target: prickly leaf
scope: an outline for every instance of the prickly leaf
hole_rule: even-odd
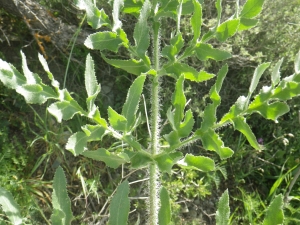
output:
[[[74,134],[69,138],[65,148],[73,153],[73,155],[77,156],[83,152],[87,147],[87,141],[88,143],[87,137],[85,133],[80,131]]]
[[[257,25],[257,24],[259,20],[255,19],[240,18],[240,24],[238,30],[239,31],[247,30]]]
[[[162,50],[162,56],[166,57],[167,58],[172,62],[176,61],[175,60],[175,56],[179,53],[182,48],[184,44],[184,39],[183,41],[182,35],[183,34],[179,33],[177,35],[173,37],[170,41],[170,45],[165,46]]]
[[[11,193],[4,189],[5,188],[0,187],[0,204],[1,208],[5,214],[12,224],[19,225],[23,224],[22,223],[22,219],[20,210],[19,206],[14,199]]]
[[[218,26],[216,33],[216,37],[220,42],[224,42],[225,41],[229,38],[233,36],[237,31],[239,26],[239,19],[230,19],[232,20],[228,20]]]
[[[258,84],[259,80],[266,69],[269,67],[270,63],[262,63],[264,64],[260,64],[255,70],[254,74],[252,78],[251,84],[249,88],[249,92],[251,95],[256,88]]]
[[[107,49],[114,52],[117,52],[121,43],[123,42],[117,34],[118,33],[105,31],[104,32],[100,32],[94,33],[88,36],[84,43],[86,47],[90,48],[91,49],[98,50],[103,51],[101,50]]]
[[[140,152],[125,150],[125,153],[129,156],[131,164],[131,167],[136,169],[146,167],[150,164],[149,163],[153,162],[152,157],[151,159],[150,155],[143,151],[138,151]]]
[[[159,225],[169,225],[171,221],[171,207],[170,200],[168,192],[166,188],[162,187],[160,191],[160,202],[161,204],[158,216],[159,220]]]
[[[173,74],[177,77],[179,77],[182,73],[184,76],[184,78],[193,81],[198,82],[202,82],[210,79],[214,77],[216,75],[208,73],[207,72],[202,70],[199,73],[197,70],[190,66],[186,64],[182,63],[174,63],[172,64],[171,64],[166,67],[165,68],[167,72]]]
[[[50,105],[47,109],[57,120],[59,123],[63,120],[68,120],[72,118],[76,114],[81,114],[85,115],[86,114],[82,108],[76,101],[72,99],[71,101],[64,101],[56,102]]]
[[[226,51],[213,48],[210,44],[198,43],[195,49],[196,55],[199,60],[205,61],[209,59],[212,59],[217,61],[221,61],[232,57],[230,53]]]
[[[144,3],[140,13],[140,15],[135,27],[133,36],[135,41],[135,46],[134,48],[140,58],[143,59],[150,44],[150,39],[149,28],[147,24],[147,20],[151,10],[151,2],[150,4],[149,0],[146,0]]]
[[[119,18],[120,11],[124,4],[124,0],[114,0],[113,3],[113,8],[112,15],[114,23],[112,29],[115,33],[120,27],[121,29],[122,23]]]
[[[96,6],[97,5],[93,4],[92,0],[75,0],[75,3],[78,8],[82,10],[85,10],[87,14],[87,20],[88,24],[94,29],[97,29],[103,26],[110,26],[110,21],[108,17],[105,13],[103,9],[99,10]]]
[[[284,220],[283,207],[283,196],[280,194],[274,198],[270,205],[267,209],[266,215],[264,221],[263,220],[263,225],[276,225],[283,224]]]
[[[141,75],[135,79],[128,91],[127,97],[122,109],[122,115],[127,119],[127,123],[126,128],[128,132],[134,124],[136,117],[135,115],[138,109],[138,106],[141,94],[142,94],[144,84],[146,77],[145,75]]]
[[[122,115],[119,114],[109,106],[108,109],[108,119],[111,126],[116,130],[124,132],[126,131],[127,122],[126,118]]]
[[[246,122],[246,119],[240,116],[235,118],[234,117],[233,122],[234,128],[243,134],[247,139],[251,146],[257,150],[263,149],[261,148],[263,147],[259,145],[255,136],[250,127]]]
[[[280,68],[283,61],[283,58],[282,58],[276,63],[275,67],[274,67],[271,75],[272,85],[274,88],[280,81]]]
[[[122,164],[127,163],[129,159],[128,156],[123,153],[122,154],[118,154],[110,152],[108,150],[101,148],[99,148],[99,149],[91,151],[85,151],[81,154],[84,156],[90,158],[94,160],[103,161],[107,166],[115,169],[119,167]]]
[[[232,156],[234,152],[229,148],[228,147],[224,147],[224,143],[223,142],[219,136],[214,130],[210,129],[205,132],[202,132],[200,129],[196,131],[196,135],[201,139],[203,146],[205,149],[217,152],[217,153],[220,157],[222,159],[228,158]]]
[[[243,18],[245,18],[250,19],[255,17],[261,12],[264,1],[265,0],[247,0],[247,1],[244,5],[242,10],[239,16]]]
[[[195,156],[191,154],[187,154],[185,157],[183,162],[184,162],[183,166],[186,166],[195,169],[200,170],[204,172],[207,172],[215,170],[215,164],[213,160],[207,157],[203,156]]]
[[[200,36],[202,23],[202,9],[201,5],[197,0],[193,0],[194,8],[194,12],[192,17],[191,18],[191,23],[190,21],[192,28],[194,34],[193,41],[195,44]]]
[[[127,180],[126,180],[120,184],[117,188],[116,192],[113,197],[110,205],[109,212],[110,210],[110,215],[108,224],[111,225],[127,225],[127,223],[130,207],[129,196],[128,198],[129,190],[129,184]]]
[[[158,155],[155,159],[155,161],[157,165],[161,172],[166,172],[170,174],[171,174],[171,170],[174,164],[176,164],[178,160],[182,158],[182,156],[183,156],[181,152],[175,152],[171,153],[165,153]]]
[[[150,70],[150,66],[143,61],[141,60],[137,60],[133,59],[125,60],[109,59],[107,58],[102,54],[101,54],[104,60],[109,64],[117,68],[120,68],[128,72],[129,73],[140,76],[143,73],[145,73]]]
[[[58,215],[56,212],[55,214],[51,216],[52,224],[55,224],[53,220],[55,217],[55,221],[60,220],[62,225],[70,225],[73,218],[73,215],[71,209],[71,204],[67,191],[67,184],[65,175],[63,169],[59,166],[56,170],[53,181],[52,203],[54,211],[59,212]]]
[[[187,137],[191,132],[193,128],[195,120],[194,122],[194,120],[193,115],[191,110],[188,110],[185,114],[185,116],[183,122],[180,123],[179,128],[177,128],[178,135],[180,138]]]
[[[219,200],[218,205],[218,209],[216,213],[216,225],[228,225],[229,223],[230,212],[229,201],[229,197],[228,190],[227,188],[225,192],[224,192]]]
[[[184,116],[184,110],[186,102],[186,98],[184,94],[184,77],[182,76],[180,76],[176,83],[175,91],[172,96],[172,103],[175,109],[174,114],[174,121],[175,127],[178,129],[180,127],[180,123]]]

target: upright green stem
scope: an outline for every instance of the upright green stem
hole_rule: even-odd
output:
[[[159,122],[160,118],[159,109],[159,87],[160,83],[159,80],[159,76],[155,76],[152,81],[151,98],[151,107],[152,111],[151,120],[151,155],[153,156],[159,153]],[[158,169],[155,163],[149,165],[150,176],[149,183],[149,214],[149,225],[157,225],[158,223],[159,196],[159,182],[158,177],[159,179]],[[160,24],[158,22],[154,22],[153,25],[153,59],[154,69],[158,72],[160,67],[159,62],[160,51],[159,44],[159,28]]]

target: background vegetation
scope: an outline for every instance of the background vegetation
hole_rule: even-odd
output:
[[[47,113],[44,106],[30,106],[16,93],[0,85],[0,185],[12,193],[30,224],[46,224],[50,215],[52,186],[53,175],[59,164],[63,167],[67,175],[69,195],[73,203],[73,213],[76,217],[76,224],[93,224],[94,218],[99,215],[104,216],[107,212],[106,200],[116,188],[122,169],[112,170],[100,162],[90,161],[80,157],[75,158],[68,152],[64,150],[64,146],[71,131],[77,131],[83,121],[76,116],[70,121],[59,124]],[[300,99],[288,102],[292,110],[276,123],[254,116],[250,121],[253,130],[261,143],[265,145],[265,150],[259,152],[253,149],[242,136],[231,128],[219,131],[227,145],[235,151],[234,157],[219,162],[217,172],[203,173],[176,168],[173,174],[162,177],[171,192],[172,203],[175,210],[174,221],[178,224],[214,224],[214,214],[218,198],[225,189],[229,189],[231,200],[232,224],[260,224],[261,214],[276,193],[286,193],[298,169],[300,160],[299,121]],[[259,63],[270,61],[274,64],[281,58],[285,56],[282,71],[282,77],[292,74],[294,57],[300,48],[300,43],[297,39],[300,32],[300,0],[276,1],[266,0],[265,7],[260,17],[258,26],[231,39],[231,43],[220,47],[226,49],[231,48],[233,58],[228,60],[229,72],[224,82],[221,94],[222,100],[221,111],[225,112],[239,96],[247,92],[254,69]],[[37,62],[37,52],[40,51],[25,23],[1,9],[0,16],[1,39],[0,52],[1,58],[21,68],[20,48],[26,54],[30,70],[43,74]],[[67,89],[72,90],[76,99],[84,99],[84,61],[88,50],[83,46],[77,45],[72,49],[73,43],[71,39],[69,47],[63,53],[50,43],[44,43],[50,69],[61,84],[66,80]],[[121,106],[133,78],[122,71],[118,71],[104,63],[97,52],[91,52],[97,64],[96,73],[102,86],[102,95],[98,99],[98,104],[105,110],[109,105],[116,109]],[[75,23],[80,30],[79,23],[85,17],[74,8],[71,0],[44,0],[38,2],[48,8],[53,15],[60,18],[66,23]],[[300,183],[296,182],[290,193],[291,198],[285,207],[286,224],[300,224]],[[206,96],[210,86],[188,83],[187,96],[198,96],[199,101],[190,103],[192,108],[201,109],[206,103]],[[205,19],[204,24],[212,24],[216,14],[214,1],[204,1],[203,10]],[[218,72],[219,65],[209,60],[203,66],[210,72]],[[227,18],[232,13],[234,1],[223,1]],[[138,182],[134,188],[135,195],[143,196],[144,182]],[[187,152],[201,152],[201,142],[183,150]],[[143,216],[143,200],[133,199],[134,204]],[[145,177],[144,171],[138,171],[132,175],[132,180],[139,180]],[[167,97],[172,92],[166,79],[163,88]],[[105,139],[101,146],[114,146],[113,140]],[[96,2],[102,7],[110,7],[107,1],[101,0]],[[0,223],[5,224],[6,219],[0,210]],[[268,79],[261,78],[260,86],[267,85]],[[88,25],[84,23],[81,29],[86,29]],[[128,22],[134,18],[122,18]],[[189,63],[196,64],[192,58]],[[133,28],[128,26],[126,32]],[[129,170],[123,167],[123,172]]]

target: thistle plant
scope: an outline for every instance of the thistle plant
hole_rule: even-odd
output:
[[[84,45],[90,49],[98,50],[106,63],[136,76],[128,91],[127,97],[121,111],[117,111],[109,106],[107,118],[103,118],[95,101],[101,90],[94,71],[95,63],[90,54],[86,56],[85,85],[87,95],[85,107],[79,105],[66,89],[61,89],[59,83],[50,71],[44,57],[39,53],[38,57],[52,84],[47,86],[36,73],[31,72],[27,66],[25,55],[21,51],[23,73],[19,72],[14,66],[4,61],[0,60],[0,79],[6,87],[15,89],[29,104],[42,104],[51,98],[52,102],[47,109],[59,122],[70,119],[76,114],[89,119],[87,124],[69,138],[66,148],[76,156],[80,155],[96,160],[103,161],[108,167],[115,168],[128,163],[131,168],[146,168],[149,172],[148,214],[147,219],[149,225],[171,225],[171,212],[168,190],[160,185],[160,174],[170,173],[175,164],[206,172],[215,170],[215,163],[213,159],[201,155],[183,154],[181,150],[197,141],[202,143],[204,149],[215,152],[222,160],[231,157],[235,151],[225,146],[216,130],[229,124],[244,135],[252,147],[257,150],[262,149],[245,118],[254,113],[258,113],[265,118],[275,121],[290,110],[286,101],[300,94],[300,54],[297,55],[295,62],[295,73],[281,80],[279,70],[283,60],[276,63],[271,76],[271,85],[263,87],[256,96],[252,96],[264,71],[269,67],[271,63],[264,63],[256,67],[247,95],[239,97],[229,110],[218,120],[216,115],[218,107],[221,103],[220,91],[229,67],[225,63],[216,74],[194,68],[187,63],[187,58],[194,57],[203,62],[209,60],[222,61],[231,58],[231,53],[213,46],[210,41],[222,43],[237,33],[251,28],[259,22],[255,17],[261,12],[264,0],[248,0],[242,7],[237,0],[235,13],[229,18],[222,18],[222,1],[217,0],[215,4],[217,12],[216,24],[204,32],[202,21],[202,0],[112,0],[112,12],[110,16],[103,9],[99,9],[91,0],[76,0],[76,6],[86,11],[88,24],[95,29],[101,29],[87,37]],[[214,78],[216,83],[210,87],[209,96],[211,102],[202,109],[202,124],[196,127],[192,110],[188,109],[184,89],[184,82],[187,80],[198,83],[203,82]],[[118,187],[111,201],[109,225],[127,224],[130,206],[128,181],[124,181]],[[57,203],[65,204],[58,200],[60,196],[55,189],[53,196],[54,213],[51,222],[59,221],[63,224],[71,224],[70,206],[62,207]],[[174,91],[165,118],[161,116],[161,104],[165,105],[169,103],[160,101],[163,90],[161,86],[162,79],[167,76],[174,80]],[[105,149],[89,150],[88,142],[101,141],[104,136],[110,136],[123,144],[121,149]],[[281,224],[284,216],[272,217],[270,213],[279,212],[282,216],[282,196],[278,195],[273,201],[263,224]],[[221,197],[216,217],[217,224],[228,224],[230,214],[227,190]],[[122,14],[132,14],[136,19],[133,35],[134,44],[131,42],[123,28],[121,19]],[[167,33],[161,22],[166,19],[175,20],[176,26],[166,39],[170,39],[169,43],[162,44],[161,35]],[[150,85],[150,107],[145,113],[139,106],[142,94],[147,91],[144,87],[146,83]],[[143,112],[151,117],[147,118],[148,138],[142,140],[135,131],[141,125]],[[181,27],[181,18],[188,18],[192,31],[191,39],[186,40]],[[128,60],[109,57],[112,52],[117,54],[120,49],[128,51]],[[166,133],[161,132],[162,123],[165,119],[170,130]],[[62,172],[60,167],[56,180],[60,178]]]

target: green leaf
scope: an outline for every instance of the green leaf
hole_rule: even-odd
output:
[[[197,0],[193,0],[194,8],[194,12],[192,17],[191,18],[191,24],[194,35],[193,40],[194,43],[196,43],[199,37],[201,32],[202,20],[202,9],[201,5]]]
[[[124,6],[122,11],[125,13],[132,14],[136,16],[138,16],[143,5],[143,1],[129,0],[125,0],[124,2]]]
[[[14,199],[11,193],[4,189],[5,188],[0,187],[0,205],[3,211],[8,218],[12,224],[17,225],[21,225],[22,223],[22,219],[20,211],[19,206]]]
[[[168,134],[164,135],[164,137],[168,143],[169,143],[170,147],[180,143],[180,138],[177,131],[175,130],[173,131],[172,131]]]
[[[140,58],[143,59],[150,44],[150,41],[149,28],[147,24],[147,20],[151,10],[151,5],[149,1],[150,0],[146,0],[144,3],[140,13],[140,15],[135,27],[133,36],[135,41],[135,46],[134,48]]]
[[[223,65],[221,69],[219,71],[217,75],[217,79],[215,84],[212,88],[216,90],[211,90],[210,93],[210,98],[214,101],[219,101],[219,98],[215,99],[213,92],[215,91],[218,95],[220,91],[224,80],[227,74],[228,70],[228,65],[227,64]]]
[[[295,58],[294,67],[295,73],[298,74],[300,73],[300,51],[299,51],[296,56]]]
[[[170,44],[172,45],[165,46],[162,50],[162,56],[166,57],[167,58],[172,62],[176,61],[175,60],[175,57],[180,51],[184,45],[184,41],[182,37],[182,35],[180,32],[170,40]]]
[[[16,91],[24,97],[26,102],[32,104],[42,104],[46,102],[48,98],[49,99],[52,98],[56,98],[58,97],[56,93],[53,90],[53,89],[41,83],[39,84],[25,84],[16,88]]]
[[[220,23],[222,12],[222,0],[217,0],[215,4],[215,6],[217,10],[217,22],[218,20],[217,25],[221,24]]]
[[[240,23],[239,20],[240,19],[230,19],[232,20],[228,20],[221,24],[217,27],[216,37],[220,42],[224,42],[225,41],[229,38],[231,37],[236,33]]]
[[[118,154],[112,153],[105,149],[101,148],[99,148],[99,149],[91,151],[84,151],[82,154],[83,156],[96,160],[104,162],[107,166],[112,168],[115,169],[119,167],[121,165],[128,162],[128,156],[125,156],[123,152],[123,154]]]
[[[161,172],[166,172],[170,174],[171,174],[171,171],[174,164],[176,164],[177,161],[182,158],[182,153],[180,152],[175,152],[171,153],[167,153],[169,154],[164,153],[160,154],[156,157],[155,156],[155,161],[158,167]]]
[[[86,47],[90,48],[91,49],[98,50],[102,51],[102,50],[106,49],[110,50],[114,52],[117,52],[122,41],[118,36],[117,33],[113,32],[103,31],[105,32],[100,32],[94,33],[88,36],[84,43]]]
[[[193,115],[191,110],[188,110],[185,115],[184,120],[181,124],[180,122],[179,128],[177,129],[178,133],[178,135],[180,138],[187,137],[191,132],[193,128],[195,120],[194,122],[194,120]]]
[[[16,88],[25,84],[26,84],[26,80],[24,76],[12,65],[0,59],[0,66],[1,64],[0,73],[0,79],[3,84],[7,87],[12,89],[16,89]]]
[[[179,3],[178,1],[170,0],[161,0],[160,4],[161,3],[157,13],[155,15],[155,21],[157,21],[162,17],[170,17],[174,19],[176,18],[177,10],[177,6],[178,8]]]
[[[150,70],[150,66],[145,63],[144,61],[140,60],[138,61],[134,59],[126,60],[109,59],[107,58],[102,54],[101,54],[104,60],[109,64],[117,68],[120,68],[128,72],[129,73],[140,76],[143,73],[145,73]]]
[[[256,88],[258,84],[259,80],[266,69],[269,67],[270,63],[262,63],[264,64],[260,64],[255,70],[254,74],[252,78],[251,84],[249,88],[249,93],[252,94]]]
[[[86,101],[87,103],[88,113],[92,112],[96,107],[94,103],[97,96],[101,89],[97,82],[97,80],[95,74],[94,66],[94,62],[90,55],[89,53],[86,59],[85,78],[85,85],[88,96]]]
[[[87,141],[89,142],[94,141],[101,141],[103,137],[106,133],[106,128],[102,126],[98,125],[90,125],[88,124],[81,127],[84,132],[85,133],[87,137]]]
[[[113,26],[112,31],[116,32],[120,27],[121,29],[122,23],[119,18],[120,11],[121,9],[124,5],[124,0],[114,0],[113,2],[113,6],[112,15],[114,23]]]
[[[168,192],[166,188],[162,187],[160,191],[160,203],[161,203],[158,216],[159,221],[159,225],[169,225],[171,221],[171,207],[170,200]]]
[[[248,112],[251,113],[254,111],[259,113],[264,117],[267,119],[270,119],[274,121],[277,121],[278,117],[279,117],[287,113],[290,109],[288,105],[284,102],[276,102],[269,104],[266,101],[258,106],[256,106],[252,104],[249,107],[249,108]]]
[[[283,224],[284,220],[283,207],[283,196],[280,194],[274,198],[270,205],[267,209],[265,218],[263,222],[263,225],[274,225]]]
[[[118,130],[124,132],[126,131],[127,122],[126,118],[122,115],[119,114],[109,106],[108,109],[108,119],[111,126],[116,130]]]
[[[246,122],[246,119],[240,116],[235,118],[234,117],[233,122],[234,128],[242,133],[247,139],[251,146],[257,150],[261,150],[262,148],[263,147],[259,145],[255,136],[250,127]]]
[[[88,139],[85,133],[80,131],[74,134],[71,137],[70,136],[66,145],[66,149],[72,152],[74,156],[78,156],[80,154],[84,151],[86,150],[87,146]]]
[[[196,55],[199,60],[205,61],[209,59],[212,59],[217,61],[221,61],[232,57],[230,53],[226,51],[213,48],[210,44],[208,44],[198,43],[195,49]]]
[[[69,197],[67,193],[67,184],[65,176],[63,169],[59,166],[56,170],[53,181],[53,186],[52,201],[53,209],[56,210],[60,211],[59,216],[60,214],[60,220],[62,225],[70,225],[73,218],[73,215],[71,209],[71,203]],[[52,224],[54,224],[54,220],[53,222],[52,217],[51,215]],[[58,219],[56,214],[56,219]]]
[[[224,143],[223,142],[219,136],[214,130],[210,129],[208,131],[204,132],[203,132],[199,129],[200,130],[197,130],[195,134],[201,139],[203,146],[205,149],[217,152],[221,159],[225,159],[230,157],[232,156],[234,152],[229,148],[228,147],[224,147]]]
[[[215,170],[215,164],[213,160],[207,157],[201,156],[195,156],[191,154],[187,154],[184,159],[184,163],[186,163],[186,166],[191,167],[194,169],[201,170],[199,171],[207,172]]]
[[[272,85],[274,88],[280,81],[280,68],[284,58],[282,58],[276,63],[275,67],[274,67],[271,75]]]
[[[208,104],[205,108],[203,114],[203,122],[201,124],[201,128],[200,128],[202,132],[206,132],[209,129],[215,125],[217,119],[216,116],[216,106],[213,104]]]
[[[117,187],[116,192],[113,197],[109,209],[110,215],[108,224],[111,225],[127,225],[127,223],[130,207],[129,196],[128,198],[129,190],[129,184],[127,180],[123,182]]]
[[[135,79],[128,91],[127,97],[122,109],[122,115],[127,119],[127,123],[126,130],[129,131],[132,127],[134,124],[136,117],[137,116],[135,116],[138,109],[139,100],[143,90],[143,86],[146,78],[146,75],[141,75]]]
[[[143,151],[136,152],[127,150],[125,150],[125,153],[129,156],[132,168],[137,169],[141,168],[146,167],[150,164],[148,163],[152,163],[153,161],[149,154]]]
[[[60,124],[62,120],[68,120],[72,118],[77,113],[85,115],[86,114],[79,104],[74,100],[73,99],[70,101],[63,101],[54,103],[50,105],[47,109],[51,115],[52,114],[56,119]]]
[[[186,98],[184,94],[184,77],[182,76],[180,76],[176,83],[175,90],[175,91],[172,96],[172,103],[175,109],[174,114],[174,121],[175,127],[178,129],[180,127],[180,123],[184,116],[184,110],[186,102]]]
[[[122,140],[129,144],[130,146],[136,150],[141,151],[142,149],[142,147],[140,143],[136,141],[136,139],[131,135],[124,135]]]
[[[240,25],[238,29],[240,31],[246,30],[251,28],[257,25],[257,24],[259,20],[255,19],[240,18]]]
[[[222,124],[223,124],[238,116],[245,110],[245,106],[247,102],[247,98],[244,96],[240,96],[237,100],[235,104],[231,107],[228,113],[223,116],[219,123]]]
[[[37,84],[41,82],[41,79],[35,75],[35,74],[30,71],[27,65],[26,57],[24,53],[21,50],[22,63],[22,67],[24,75],[26,79],[26,83],[29,85]]]
[[[229,223],[230,212],[229,201],[229,197],[228,190],[227,188],[225,192],[224,192],[219,200],[218,205],[218,209],[216,213],[216,225],[228,225]]]
[[[95,75],[94,62],[90,54],[88,54],[86,60],[85,78],[85,85],[88,96],[89,97],[95,95],[99,90],[99,86],[97,82],[96,76]]]
[[[247,0],[247,1],[244,5],[242,10],[240,14],[240,17],[250,19],[255,17],[261,12],[264,1],[265,0]]]
[[[197,70],[192,67],[188,66],[187,64],[181,63],[173,63],[175,64],[170,64],[166,67],[165,68],[167,72],[175,75],[177,79],[178,78],[179,78],[181,74],[183,74],[185,79],[186,79],[197,82],[202,82],[210,79],[214,77],[216,75],[205,72],[207,71],[202,71],[198,72]]]
[[[82,10],[86,10],[87,16],[87,21],[90,26],[94,29],[98,29],[103,26],[110,26],[110,21],[108,17],[105,13],[103,9],[99,10],[96,6],[97,5],[93,4],[92,0],[75,0],[75,3],[78,8]]]

